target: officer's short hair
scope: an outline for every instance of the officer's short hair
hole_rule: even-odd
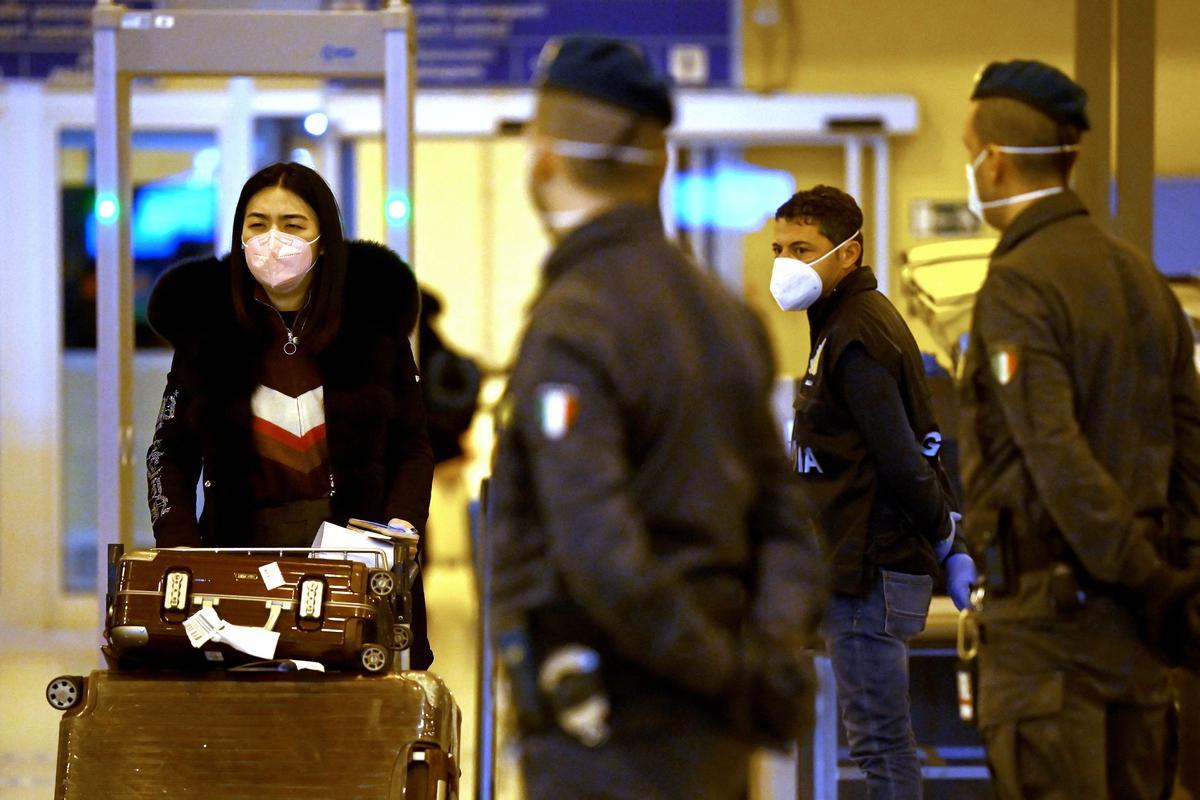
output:
[[[534,126],[537,132],[554,139],[618,147],[636,148],[647,153],[661,153],[660,160],[652,163],[629,162],[618,159],[564,157],[567,172],[574,181],[587,188],[602,193],[620,195],[639,189],[656,192],[666,161],[666,145],[665,126],[659,118],[641,115],[633,111],[599,99],[553,88],[543,88],[539,94]]]
[[[1058,146],[1079,144],[1083,131],[1079,126],[1070,123],[1058,122],[1031,106],[1016,99],[996,96],[977,100],[972,120],[973,128],[981,143],[1011,146]],[[1059,178],[1064,179],[1069,175],[1078,155],[1074,151],[1044,154],[1006,154],[1018,171],[1032,178],[1041,179]]]
[[[863,213],[853,197],[837,188],[825,185],[818,185],[809,190],[799,191],[777,209],[775,219],[787,222],[800,222],[816,226],[823,235],[836,245],[858,232],[854,238],[860,245],[860,254],[856,264],[861,265],[864,240],[861,230],[863,225]]]

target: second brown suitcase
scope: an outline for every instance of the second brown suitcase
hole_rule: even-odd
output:
[[[460,713],[444,682],[429,672],[408,672],[371,678],[347,674],[211,672],[184,675],[165,673],[138,674],[98,671],[85,678],[64,676],[51,681],[46,694],[53,707],[65,710],[60,725],[56,795],[59,800],[137,800],[162,797],[219,800],[444,800],[458,796]]]

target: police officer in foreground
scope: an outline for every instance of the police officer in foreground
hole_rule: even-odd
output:
[[[1189,639],[1182,611],[1200,586],[1197,528],[1200,517],[1200,402],[1190,326],[1171,289],[1144,254],[1100,231],[1068,184],[1082,132],[1088,129],[1085,91],[1057,69],[1037,61],[991,63],[977,78],[965,132],[971,205],[1002,233],[976,304],[960,387],[966,519],[971,544],[983,546],[986,583],[979,668],[978,714],[998,798],[1160,798],[1170,792],[1169,737],[1171,697],[1166,663],[1183,655]]]
[[[775,212],[771,292],[784,311],[808,311],[811,345],[809,366],[797,393],[793,441],[795,468],[818,513],[832,567],[834,591],[822,629],[836,679],[838,699],[851,755],[864,773],[871,799],[913,799],[921,797],[921,774],[908,708],[908,641],[925,627],[935,576],[944,566],[949,594],[960,609],[967,606],[975,569],[963,541],[956,535],[959,513],[939,457],[942,441],[917,344],[899,313],[879,290],[872,269],[863,265],[862,212],[853,198],[834,187],[820,186],[795,194]]]
[[[497,556],[493,597],[500,656],[508,665],[519,710],[526,787],[529,798],[742,798],[746,789],[747,756],[756,742],[796,739],[812,704],[811,666],[803,651],[815,630],[823,601],[820,552],[768,403],[774,372],[766,333],[749,309],[664,239],[657,199],[665,165],[665,130],[674,117],[670,89],[632,45],[612,39],[576,37],[552,43],[544,55],[530,137],[529,189],[554,242],[499,415],[501,428],[493,471],[490,527]]]

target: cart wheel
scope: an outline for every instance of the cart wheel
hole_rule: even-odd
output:
[[[373,644],[364,647],[360,654],[360,661],[365,672],[370,673],[379,673],[387,668],[389,660],[389,655],[386,649],[378,645]]]
[[[380,570],[372,573],[369,581],[370,591],[374,594],[381,597],[388,597],[394,592],[396,583],[395,578],[391,572]]]
[[[409,648],[412,643],[412,634],[410,628],[404,625],[397,625],[393,627],[394,644],[394,648],[401,651]]]
[[[83,678],[79,676],[59,676],[51,681],[46,688],[46,699],[53,708],[65,711],[81,703],[83,692]]]

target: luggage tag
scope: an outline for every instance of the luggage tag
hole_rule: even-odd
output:
[[[956,676],[959,716],[962,721],[969,723],[974,723],[976,714],[975,689],[976,676],[975,661],[958,660]]]
[[[272,562],[268,564],[260,566],[258,570],[263,580],[264,588],[269,591],[286,584],[286,580],[283,578],[281,570],[277,562]]]
[[[956,648],[958,657],[956,669],[956,685],[960,720],[974,725],[977,718],[976,689],[978,677],[977,661],[980,637],[980,629],[972,606],[960,610],[958,619]],[[983,588],[976,588],[972,594],[972,600],[975,605],[982,604]]]
[[[199,648],[212,639],[221,629],[225,627],[228,623],[220,619],[215,610],[207,604],[198,612],[185,620],[183,624],[186,633],[193,647]]]
[[[212,606],[206,605],[198,612],[184,621],[184,628],[192,645],[198,649],[210,641],[217,643],[224,643],[237,650],[264,659],[274,659],[279,637],[278,632],[252,627],[231,624],[220,618]]]
[[[225,643],[237,650],[265,660],[270,660],[274,658],[279,638],[279,632],[246,626],[227,624],[214,634],[213,641]]]

